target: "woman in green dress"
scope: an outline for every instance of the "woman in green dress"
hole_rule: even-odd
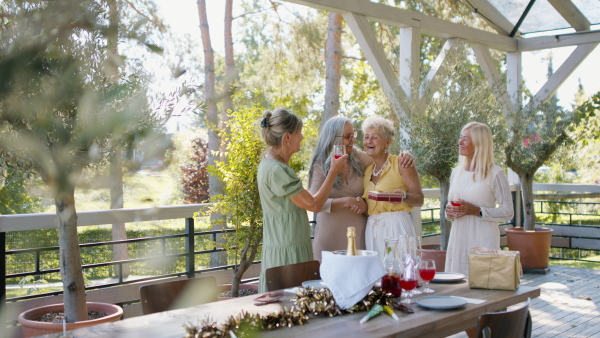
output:
[[[265,273],[266,269],[273,267],[304,262],[313,260],[312,245],[310,235],[310,227],[306,210],[318,212],[326,201],[334,184],[336,176],[346,168],[347,154],[337,159],[332,156],[330,171],[319,190],[313,195],[302,186],[302,182],[288,165],[290,157],[300,150],[300,144],[303,138],[302,131],[302,121],[296,116],[283,108],[279,108],[272,112],[265,110],[261,124],[261,135],[264,142],[271,147],[266,153],[258,168],[258,185],[263,213],[263,237],[262,262],[259,292],[266,292]]]

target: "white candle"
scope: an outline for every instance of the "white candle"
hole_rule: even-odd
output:
[[[67,315],[63,314],[63,337],[66,337],[66,316]]]

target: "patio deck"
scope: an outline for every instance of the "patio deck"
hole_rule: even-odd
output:
[[[541,296],[532,300],[530,308],[533,324],[532,337],[548,338],[553,337],[600,337],[600,310],[598,306],[600,299],[600,270],[584,269],[559,266],[552,266],[547,274],[536,274],[530,273],[522,275],[521,284],[529,286],[539,286],[541,290]],[[453,338],[463,338],[468,336],[464,333],[449,336]]]

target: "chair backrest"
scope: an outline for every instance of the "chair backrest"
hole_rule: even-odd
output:
[[[270,268],[266,270],[265,274],[267,291],[281,290],[281,289],[299,286],[305,281],[312,280],[317,280],[321,279],[319,271],[320,264],[317,260]]]
[[[477,335],[478,338],[505,337],[512,337],[519,338],[524,337],[529,338],[531,334],[531,317],[528,308],[531,300],[528,298],[524,305],[513,310],[507,311],[488,313],[481,315],[478,320]]]
[[[140,300],[142,308],[143,315],[159,312],[188,307],[215,301],[217,301],[218,296],[216,280],[214,276],[200,278],[179,280],[147,285],[140,287]]]

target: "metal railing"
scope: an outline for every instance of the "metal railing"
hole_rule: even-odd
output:
[[[162,253],[150,257],[136,258],[120,261],[112,261],[87,264],[82,267],[88,269],[109,266],[118,266],[117,281],[100,285],[91,286],[90,289],[103,288],[146,280],[169,276],[186,276],[191,277],[200,272],[232,268],[233,265],[196,269],[196,256],[221,252],[225,249],[216,247],[204,250],[195,251],[196,236],[210,236],[213,243],[220,231],[195,231],[194,224],[194,214],[207,207],[207,203],[191,205],[148,208],[89,211],[78,212],[78,227],[150,221],[181,219],[185,220],[185,233],[170,235],[80,244],[82,248],[97,246],[107,246],[153,241],[162,241]],[[6,240],[5,236],[6,232],[48,229],[56,228],[56,215],[51,213],[44,214],[8,215],[0,215],[0,246],[5,253],[0,260],[0,268],[6,271],[6,259],[7,255],[29,252],[35,255],[35,269],[25,272],[11,273],[0,279],[0,293],[5,300],[6,278],[20,278],[30,275],[41,275],[59,272],[58,268],[50,269],[40,269],[40,253],[51,250],[58,250],[57,246],[27,249],[6,250]],[[149,261],[164,258],[180,258],[185,259],[185,269],[157,276],[153,275],[132,281],[125,281],[121,272],[123,265]],[[534,191],[553,191],[600,192],[600,186],[562,184],[535,184]],[[184,238],[186,250],[182,253],[169,254],[165,249],[167,239]],[[433,215],[438,208],[429,208],[421,210],[417,208],[414,212],[419,214],[415,223],[424,224],[435,222]],[[56,292],[12,298],[8,301],[14,301],[61,293],[61,290]],[[424,189],[425,198],[439,198],[439,189]],[[421,212],[430,213],[432,221],[421,222]],[[519,187],[512,185],[511,190],[516,191]]]

